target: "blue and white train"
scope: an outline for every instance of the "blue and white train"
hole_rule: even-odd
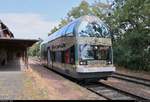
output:
[[[93,80],[105,79],[115,71],[115,68],[113,64],[113,52],[112,47],[111,34],[108,26],[97,17],[93,16],[89,16],[87,15],[79,18],[75,20],[68,24],[49,36],[48,37],[48,38],[41,43],[41,49],[40,47],[41,53],[41,58],[42,64],[43,64],[49,68],[76,79],[80,80],[95,79]]]

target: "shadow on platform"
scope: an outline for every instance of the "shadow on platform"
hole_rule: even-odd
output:
[[[1,72],[6,71],[21,71],[21,62],[18,58],[18,60],[14,60],[12,61],[13,60],[6,62],[8,63],[4,65],[0,65],[0,70]]]

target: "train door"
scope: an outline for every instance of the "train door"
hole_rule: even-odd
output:
[[[48,56],[47,54],[48,59],[47,57],[47,63],[48,67],[53,68],[53,60],[52,51],[51,53],[50,49],[46,50],[49,52],[47,52]]]
[[[54,62],[56,62],[56,58],[55,55],[56,57],[56,52],[54,51],[50,51],[51,59],[51,68],[54,68]]]
[[[70,49],[68,49],[67,51],[66,49],[65,58],[65,62],[66,64],[70,64]]]

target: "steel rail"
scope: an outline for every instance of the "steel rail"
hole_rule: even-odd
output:
[[[90,91],[94,92],[94,93],[107,99],[108,100],[122,100],[123,97],[125,100],[130,100],[128,99],[133,100],[149,100],[146,98],[144,98],[134,94],[128,92],[114,87],[101,82],[97,82],[99,83],[93,84],[93,88],[92,86],[90,87],[85,85],[84,87],[88,89]],[[110,96],[110,92],[104,94],[103,91],[107,90],[106,89],[109,91],[111,91],[112,94],[112,92],[116,94],[117,92],[119,96],[120,94],[121,96],[116,97],[118,96],[112,97]],[[101,89],[98,89],[98,87],[105,87],[105,90]],[[96,90],[97,87],[98,90]]]
[[[114,73],[110,76],[113,78],[115,78],[128,81],[139,84],[144,85],[150,87],[150,80],[148,79],[146,79],[138,77],[127,75],[119,73],[115,73],[117,72]]]

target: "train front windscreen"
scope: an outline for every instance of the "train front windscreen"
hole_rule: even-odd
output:
[[[110,32],[108,28],[103,22],[97,21],[90,22],[88,21],[82,21],[79,26],[78,28],[78,32],[77,32],[79,37],[91,37],[106,38],[110,38],[111,36],[110,37]]]
[[[109,43],[108,45],[106,44],[103,45],[103,43],[107,43],[106,39],[110,39],[111,38],[110,34],[110,30],[109,29],[103,22],[99,21],[95,20],[97,21],[90,21],[90,20],[88,21],[84,20],[86,21],[82,21],[79,25],[78,30],[77,34],[78,32],[78,37],[81,38],[82,38],[82,43],[84,39],[84,42],[85,40],[84,44],[79,44],[79,64],[82,65],[87,65],[91,63],[92,64],[99,64],[101,63],[103,65],[112,64],[112,51],[111,46]],[[98,43],[94,45],[95,44],[89,44],[89,42],[93,42],[95,39],[95,38],[99,40],[99,38],[100,38],[105,40],[102,40],[101,44]]]
[[[80,65],[88,65],[87,61],[88,62],[95,61],[105,61],[105,64],[112,64],[112,52],[111,54],[112,50],[111,52],[111,47],[108,46],[94,45],[81,44],[79,47],[79,53]]]

